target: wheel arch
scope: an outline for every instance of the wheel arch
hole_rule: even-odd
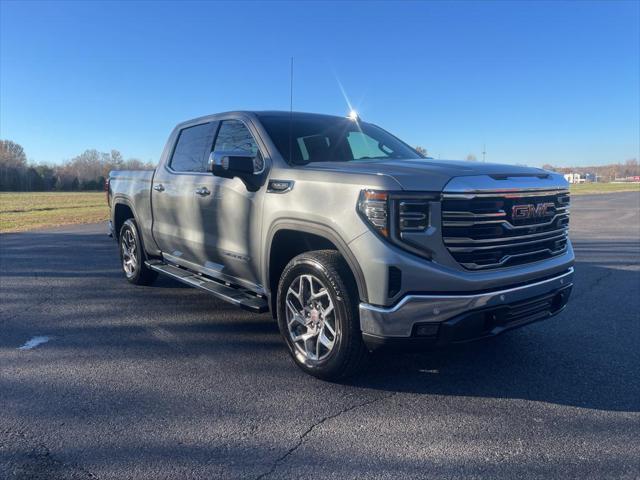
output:
[[[331,249],[338,251],[347,264],[356,284],[360,300],[367,302],[366,282],[362,271],[355,257],[347,245],[336,232],[327,226],[303,221],[287,220],[276,223],[271,227],[267,236],[267,244],[264,257],[264,284],[269,295],[271,310],[275,317],[276,308],[275,308],[277,285],[282,272],[290,260],[301,253],[314,250]]]
[[[137,222],[137,218],[135,214],[135,210],[129,201],[121,197],[116,197],[114,201],[112,218],[114,231],[116,240],[120,239],[119,238],[120,230],[122,226],[127,219],[132,218]]]

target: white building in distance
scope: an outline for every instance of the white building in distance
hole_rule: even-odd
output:
[[[584,183],[586,182],[586,179],[582,177],[579,173],[571,173],[567,174],[564,174],[564,178],[571,184],[575,184]]]

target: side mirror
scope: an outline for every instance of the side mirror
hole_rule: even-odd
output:
[[[209,158],[209,162],[208,169],[216,176],[227,178],[231,178],[242,175],[253,174],[254,170],[254,156],[250,153],[241,150],[237,151],[226,151],[212,152]]]
[[[208,169],[214,176],[218,176],[224,178],[230,178],[239,177],[243,182],[249,191],[254,191],[258,190],[257,177],[254,172],[255,156],[249,152],[242,150],[235,150],[233,151],[224,151],[212,152],[209,158]]]

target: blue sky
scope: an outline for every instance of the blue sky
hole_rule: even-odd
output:
[[[581,2],[375,2],[196,3],[176,2],[22,2],[0,1],[0,137],[21,143],[32,161],[60,162],[93,147],[104,152],[116,147],[126,156],[156,162],[172,127],[179,121],[210,113],[236,109],[289,109],[289,57],[295,57],[294,109],[344,115],[348,111],[338,80],[364,120],[376,123],[414,145],[423,145],[435,158],[458,159],[474,153],[479,159],[485,143],[488,161],[529,164],[582,165],[616,162],[640,156],[640,1]]]

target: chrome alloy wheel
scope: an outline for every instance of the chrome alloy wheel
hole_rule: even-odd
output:
[[[137,248],[134,235],[130,229],[126,229],[122,235],[121,241],[122,259],[123,269],[128,279],[135,275],[138,268],[138,259]]]
[[[316,276],[305,274],[295,278],[288,288],[285,299],[286,307],[286,318],[289,335],[296,349],[296,355],[301,356],[306,360],[322,360],[328,356],[334,347],[337,336],[337,325],[334,306],[327,288]]]

